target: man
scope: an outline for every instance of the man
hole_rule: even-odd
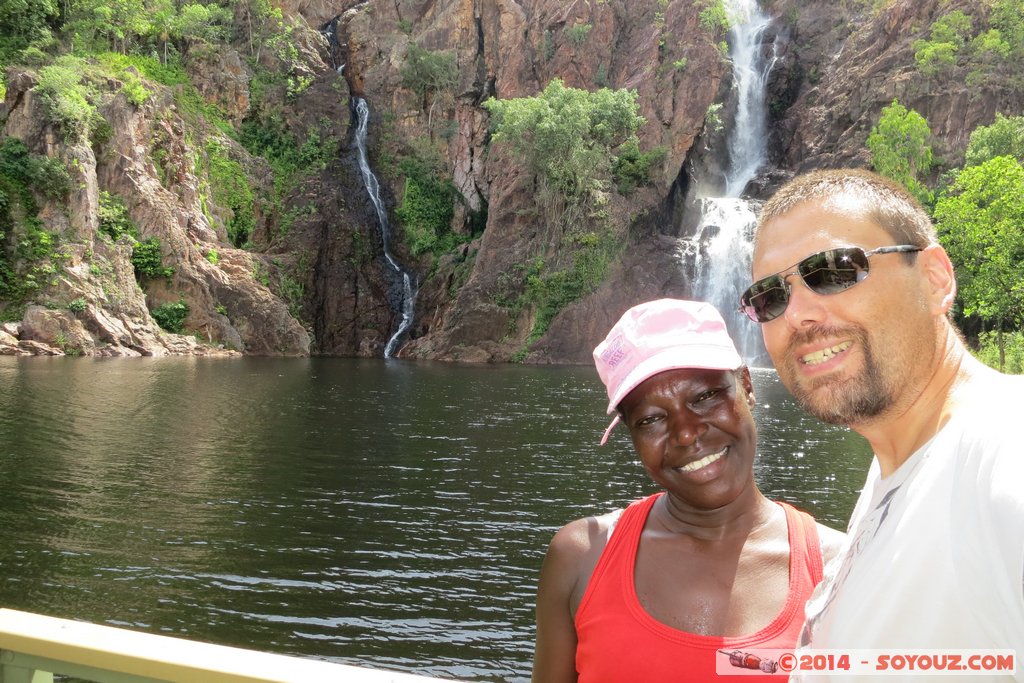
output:
[[[956,293],[955,273],[926,213],[904,189],[885,179],[863,170],[817,171],[790,181],[763,207],[756,233],[752,268],[754,283],[741,297],[741,310],[762,326],[763,338],[781,379],[805,409],[826,422],[849,426],[870,441],[875,457],[849,525],[846,544],[809,603],[801,645],[817,649],[1008,649],[1024,657],[1024,450],[1018,427],[1024,415],[1024,377],[1009,377],[988,368],[972,357],[948,315]],[[995,674],[967,680],[1008,680]],[[1024,680],[1024,666],[1016,661],[1017,680]]]
[[[626,425],[644,469],[664,491],[636,502],[624,510],[572,522],[555,534],[542,567],[537,603],[537,637],[533,676],[534,683],[642,681],[646,683],[746,680],[728,674],[772,672],[774,664],[749,653],[750,648],[793,648],[803,620],[803,605],[820,576],[821,561],[835,555],[843,534],[816,524],[810,516],[764,498],[754,482],[753,471],[757,435],[751,409],[755,399],[750,378],[718,312],[708,304],[663,298],[629,309],[594,351],[595,364],[609,394],[608,413],[616,415],[601,443],[620,420]]]

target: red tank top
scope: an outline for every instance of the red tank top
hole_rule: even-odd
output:
[[[781,502],[786,515],[790,548],[789,591],[783,608],[769,624],[756,633],[738,637],[704,636],[675,629],[657,621],[644,610],[637,597],[634,580],[635,562],[640,536],[653,503],[664,493],[659,493],[633,503],[623,511],[591,577],[575,619],[578,640],[576,659],[579,683],[618,683],[631,682],[656,683],[702,681],[721,683],[729,681],[751,681],[750,675],[759,673],[748,669],[736,676],[716,675],[716,657],[728,666],[730,653],[742,653],[744,648],[794,648],[804,620],[804,604],[822,575],[822,559],[814,519]]]

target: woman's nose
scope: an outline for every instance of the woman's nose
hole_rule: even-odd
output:
[[[681,408],[672,418],[670,425],[672,432],[673,441],[680,446],[692,446],[706,430],[707,426],[702,418],[695,412],[687,408]]]

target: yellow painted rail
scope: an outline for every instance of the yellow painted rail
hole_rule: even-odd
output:
[[[200,683],[311,682],[378,683],[438,683],[441,679],[350,666],[316,660],[198,642],[178,638],[0,608],[0,683],[52,683],[54,673],[102,683],[152,683],[163,682]]]

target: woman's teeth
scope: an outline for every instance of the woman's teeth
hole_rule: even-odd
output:
[[[711,454],[701,459],[676,468],[677,469],[683,472],[691,473],[709,465],[723,457],[726,452],[727,448],[716,453]]]

